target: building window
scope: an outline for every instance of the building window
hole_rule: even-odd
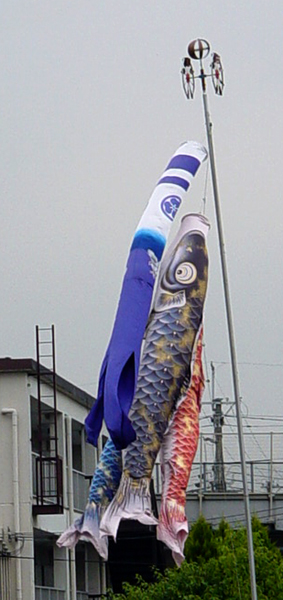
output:
[[[54,587],[54,557],[53,540],[53,536],[49,536],[44,532],[38,531],[34,538],[34,551],[35,573],[35,585],[45,587]]]
[[[73,465],[73,469],[80,472],[84,472],[83,455],[84,433],[84,425],[72,419],[72,445]]]
[[[32,452],[39,454],[40,452],[40,436],[41,434],[42,446],[42,454],[45,456],[49,456],[54,453],[54,410],[49,406],[41,402],[41,429],[39,426],[38,399],[31,397],[31,434]]]
[[[83,543],[78,543],[76,546],[76,576],[77,590],[83,592],[87,591],[86,590],[86,559],[85,544]]]

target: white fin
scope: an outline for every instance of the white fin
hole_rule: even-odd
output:
[[[101,514],[101,507],[92,502],[92,503],[87,504],[85,511],[81,518],[77,519],[65,532],[64,531],[55,543],[60,547],[66,547],[70,549],[74,548],[79,540],[91,542],[101,557],[106,561],[108,557],[108,541],[106,537],[101,537],[99,529]]]
[[[118,528],[121,520],[136,520],[145,525],[157,525],[158,521],[154,516],[151,509],[151,500],[149,488],[150,482],[148,478],[135,479],[122,474],[120,485],[114,498],[103,515],[100,528],[101,535],[107,535],[111,536],[116,540]]]
[[[162,507],[159,517],[159,522],[157,528],[157,539],[161,541],[171,549],[173,557],[177,566],[180,566],[184,559],[184,545],[188,535],[188,524],[183,507],[179,507],[167,501],[165,506]]]

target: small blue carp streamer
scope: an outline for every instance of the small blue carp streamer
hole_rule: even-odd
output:
[[[130,415],[137,438],[123,452],[123,471],[118,491],[102,517],[101,533],[116,537],[120,519],[135,519],[144,524],[151,525],[159,523],[152,513],[149,486],[154,464],[164,438],[168,423],[175,410],[180,396],[190,383],[192,354],[196,340],[202,324],[208,277],[208,258],[206,246],[206,236],[209,229],[209,223],[203,215],[191,214],[184,217],[176,237],[161,263],[159,277],[152,311],[148,322],[136,391]]]
[[[140,359],[141,346],[149,314],[155,280],[165,245],[174,219],[186,193],[200,165],[207,157],[207,150],[199,143],[190,141],[181,145],[171,159],[153,192],[136,230],[130,250],[112,334],[100,371],[97,399],[85,421],[88,442],[96,445],[104,417],[109,434],[117,449],[126,448],[137,436],[128,416],[132,403],[136,388]]]
[[[108,440],[104,447],[98,464],[95,470],[90,488],[88,502],[84,514],[71,525],[59,538],[56,543],[60,547],[74,548],[77,543],[81,538],[92,543],[97,552],[106,560],[108,556],[108,542],[107,537],[102,537],[99,530],[101,518],[105,509],[108,506],[117,490],[120,481],[122,469],[122,462],[121,451],[117,450],[111,440]]]

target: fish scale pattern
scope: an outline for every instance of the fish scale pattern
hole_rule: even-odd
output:
[[[201,328],[199,336],[197,341],[196,352],[191,380],[189,387],[178,401],[178,405],[175,411],[163,441],[161,457],[161,462],[164,470],[168,464],[170,475],[164,487],[164,499],[176,500],[180,504],[185,505],[185,497],[186,489],[193,460],[197,448],[199,433],[199,415],[201,398],[204,387],[204,377],[201,358],[202,348],[203,329]]]
[[[126,449],[124,459],[124,472],[134,478],[150,477],[170,416],[185,383],[190,377],[190,363],[194,342],[202,320],[203,302],[203,297],[192,297],[190,301],[189,319],[187,307],[170,309],[170,311],[158,312],[153,313],[148,327],[146,341],[140,368],[134,404],[130,416],[136,435],[136,440]]]
[[[116,449],[114,444],[110,438],[106,443],[101,454],[101,456],[93,477],[89,493],[89,501],[102,506],[108,504],[112,499],[116,491],[120,481],[122,468],[122,460],[121,451]]]
[[[195,359],[193,365],[191,381],[189,387],[180,398],[163,440],[161,451],[162,491],[161,504],[157,529],[157,538],[168,546],[172,551],[175,562],[179,567],[184,559],[183,549],[188,532],[188,524],[185,511],[186,497],[186,490],[199,438],[199,414],[201,398],[204,387],[204,377],[201,360],[203,328],[201,327],[196,346]]]

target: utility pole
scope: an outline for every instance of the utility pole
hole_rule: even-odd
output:
[[[214,491],[219,492],[225,492],[226,490],[225,474],[224,470],[223,447],[223,440],[222,429],[224,422],[224,418],[222,410],[222,398],[215,398],[212,402],[213,415],[212,420],[214,426],[215,448],[215,457],[213,471],[214,469]]]
[[[214,471],[214,491],[221,492],[225,492],[226,488],[224,464],[223,445],[223,441],[222,428],[224,424],[224,418],[222,410],[222,398],[215,398],[215,368],[213,362],[210,363],[212,376],[211,375],[212,389],[212,407],[213,415],[211,419],[214,426],[215,450],[215,455],[213,471]]]
[[[212,53],[211,70],[209,74],[205,72],[203,61],[210,53],[210,45],[205,39],[195,39],[188,46],[188,57],[184,58],[182,74],[183,89],[188,99],[193,98],[195,87],[195,80],[199,79],[201,83],[203,104],[210,163],[215,210],[216,216],[221,264],[229,343],[232,371],[234,398],[236,408],[239,444],[244,495],[245,510],[248,544],[250,574],[251,594],[252,600],[257,600],[257,594],[254,557],[252,531],[245,454],[243,430],[240,400],[240,391],[237,364],[234,331],[228,279],[228,275],[221,213],[217,179],[212,130],[212,123],[209,115],[206,82],[207,77],[211,78],[216,95],[222,96],[224,87],[224,75],[220,56],[216,52]],[[199,62],[200,68],[199,75],[195,75],[191,59]]]

